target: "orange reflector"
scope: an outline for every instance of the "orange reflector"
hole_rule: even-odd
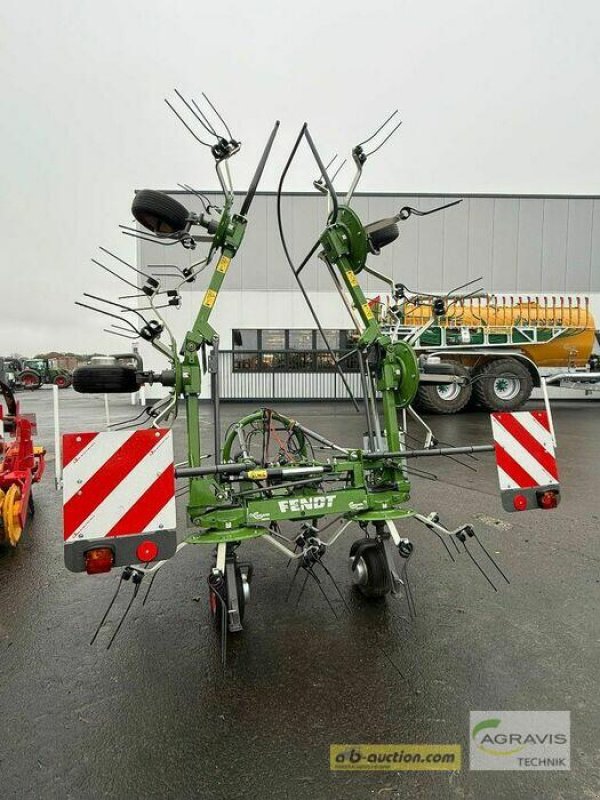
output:
[[[146,540],[139,544],[136,550],[136,556],[139,562],[144,563],[152,561],[157,557],[159,549],[157,544],[154,541]]]
[[[519,511],[527,509],[527,498],[521,494],[516,494],[513,499],[513,503],[515,510]]]
[[[96,574],[109,572],[114,564],[114,554],[112,549],[108,547],[102,547],[89,550],[85,554],[85,569],[88,574]]]
[[[560,499],[560,492],[557,490],[547,490],[542,492],[537,492],[537,502],[539,507],[544,510],[548,510],[556,508],[558,506]]]

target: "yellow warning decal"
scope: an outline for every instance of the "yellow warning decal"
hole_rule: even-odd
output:
[[[257,469],[255,470],[249,470],[247,474],[249,479],[254,480],[263,480],[267,478],[268,474],[266,469]]]
[[[369,302],[365,302],[362,306],[363,313],[366,318],[370,320],[375,318],[372,311],[368,303]]]
[[[231,260],[229,256],[222,255],[217,263],[216,270],[224,274],[226,273],[229,267]]]
[[[353,270],[347,270],[345,274],[347,278],[350,285],[350,286],[354,287],[358,286],[358,281],[355,274]]]
[[[203,301],[203,305],[209,308],[213,307],[215,300],[217,296],[217,292],[208,288]]]

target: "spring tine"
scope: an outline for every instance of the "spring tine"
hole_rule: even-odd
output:
[[[141,583],[137,583],[134,589],[130,600],[121,619],[114,632],[107,646],[107,651],[111,647],[122,625],[126,618],[137,595],[140,587]]]
[[[463,542],[463,546],[472,561],[495,592],[498,591],[494,584],[476,560],[473,555],[470,551],[465,542]]]
[[[93,644],[97,636],[104,624],[115,602],[123,581],[123,574],[121,574],[117,587],[110,602],[90,642],[90,646]]]
[[[296,606],[297,608],[299,604],[302,596],[306,587],[309,575],[308,570],[306,570],[306,575],[299,594],[296,602]]]
[[[452,553],[446,542],[445,538],[438,532],[432,529],[430,529],[435,536],[440,540],[444,547],[448,555],[452,562],[456,563],[456,560],[452,554]],[[453,539],[455,537],[450,537]]]
[[[454,545],[457,552],[458,553],[460,554],[460,550],[454,536],[451,536],[451,539]]]
[[[285,601],[286,603],[289,601],[295,581],[300,569],[302,566],[302,559],[298,559],[298,564],[295,571],[291,581]],[[289,566],[289,561],[288,564]]]
[[[345,607],[348,612],[350,612],[350,608],[347,603],[347,602],[342,593],[330,570],[326,567],[321,558],[319,558],[318,562],[321,566],[330,579],[333,584]]]
[[[334,615],[336,619],[339,619],[338,615],[334,608],[323,587],[317,575],[313,571],[312,567],[307,567],[307,573],[315,580],[317,584],[329,607]]]
[[[507,584],[510,584],[510,581],[499,565],[484,545],[475,532],[473,532],[473,537],[478,543],[483,551],[484,552],[500,574],[503,577]]]
[[[376,645],[380,651],[398,673],[402,679],[406,679],[406,676],[404,674],[392,659],[383,648],[383,647],[376,642]]]
[[[143,606],[145,605],[149,595],[152,588],[157,575],[158,575],[158,571],[156,571],[152,576],[147,589],[143,600],[142,605]]]
[[[405,586],[406,590],[407,606],[408,604],[409,614],[411,618],[416,619],[417,615],[416,611],[416,607],[413,594],[408,575],[408,561],[407,561],[402,571],[403,577],[403,582]]]

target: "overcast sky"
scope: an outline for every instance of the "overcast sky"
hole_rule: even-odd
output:
[[[236,187],[246,186],[274,118],[282,119],[282,129],[261,189],[273,189],[299,126],[306,119],[323,154],[346,151],[397,106],[404,124],[399,133],[369,164],[361,189],[418,192],[600,193],[600,106],[600,4],[595,0],[504,0],[500,2],[429,0],[260,2],[218,4],[184,0],[6,1],[1,6],[0,96],[2,260],[1,265],[0,354],[46,350],[114,350],[122,341],[101,333],[101,319],[72,305],[82,291],[114,293],[116,285],[89,264],[100,243],[133,259],[134,247],[116,228],[129,220],[134,187],[173,187],[180,181],[206,188],[216,185],[211,160],[171,115],[162,100],[176,88],[197,98],[205,90],[221,109],[244,146],[233,167]],[[288,188],[308,190],[315,171],[304,158],[290,177]],[[348,174],[337,181],[342,189]]]

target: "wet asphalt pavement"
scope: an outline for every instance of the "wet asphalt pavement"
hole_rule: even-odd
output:
[[[563,499],[558,511],[511,515],[502,512],[492,454],[464,461],[477,472],[445,459],[420,460],[419,467],[435,472],[437,480],[414,478],[412,505],[425,513],[436,509],[449,527],[471,520],[512,581],[494,593],[464,553],[453,564],[436,539],[413,520],[400,529],[415,542],[412,575],[418,617],[410,623],[404,599],[371,606],[352,591],[346,570],[351,534],[330,551],[327,564],[339,580],[352,613],[330,592],[337,620],[314,585],[308,587],[300,606],[284,602],[290,578],[284,559],[258,540],[242,547],[255,569],[244,633],[230,643],[225,673],[209,613],[205,580],[212,548],[187,547],[160,572],[145,607],[138,599],[111,650],[104,649],[119,617],[115,614],[92,648],[88,642],[115,588],[118,573],[92,577],[67,573],[62,560],[61,497],[54,489],[51,391],[22,395],[24,410],[38,413],[39,439],[49,450],[48,472],[35,492],[36,514],[16,551],[0,551],[0,798],[194,798],[222,800],[253,798],[369,799],[422,798],[600,798],[600,614],[599,401],[563,402],[555,405]],[[470,772],[468,759],[469,711],[490,709],[571,710],[571,772]],[[330,743],[458,743],[464,747],[461,772],[350,773],[329,771]],[[359,444],[363,423],[349,405],[288,405],[291,415],[343,444]],[[469,413],[454,418],[432,418],[439,439],[456,443],[488,443],[490,422],[484,413]],[[81,397],[68,390],[61,393],[63,430],[103,429],[102,399]],[[223,424],[249,412],[250,406],[224,405]],[[120,399],[112,402],[113,417],[127,417],[132,408]],[[118,605],[122,612],[129,596],[127,585]],[[209,437],[209,407],[203,407],[206,433]],[[185,457],[179,432],[178,457]]]

